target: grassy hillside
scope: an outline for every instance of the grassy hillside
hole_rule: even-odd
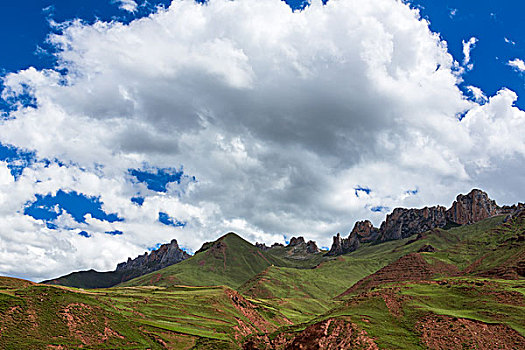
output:
[[[359,349],[367,348],[378,349],[519,349],[525,348],[525,286],[522,281],[511,281],[476,278],[452,278],[428,282],[405,283],[377,289],[371,292],[351,297],[334,309],[306,323],[284,328],[271,334],[255,334],[247,338],[245,349],[278,349],[297,348],[301,345],[305,348],[327,348],[330,343],[334,348]],[[344,339],[351,339],[351,342],[344,344]]]
[[[275,331],[278,327],[291,323],[276,310],[261,303],[254,303],[228,287],[140,287],[101,289],[86,291],[70,288],[41,285],[17,279],[0,278],[0,349],[43,349],[53,345],[58,348],[125,349],[236,349],[244,337],[252,333]]]
[[[336,349],[380,348],[393,349],[456,348],[472,349],[525,348],[525,281],[523,277],[525,219],[523,214],[506,222],[499,216],[472,225],[429,231],[421,235],[375,245],[364,245],[356,251],[336,258],[326,258],[321,254],[305,255],[288,247],[264,252],[232,233],[208,244],[193,257],[180,263],[127,282],[116,288],[88,290],[42,285],[10,278],[0,278],[0,348],[20,349],[43,348],[49,345],[65,349],[83,347],[98,349],[269,349],[319,348]],[[417,252],[426,245],[425,252]]]
[[[360,280],[402,257],[410,253],[416,252],[425,245],[430,245],[437,250],[433,253],[421,253],[432,265],[439,261],[457,266],[459,270],[465,270],[485,256],[485,266],[496,257],[503,262],[506,257],[525,252],[524,244],[514,244],[511,248],[497,249],[500,245],[522,232],[525,225],[521,219],[516,219],[509,223],[502,225],[503,217],[494,217],[472,225],[452,228],[448,230],[436,229],[423,234],[419,240],[414,236],[401,240],[387,242],[375,245],[364,245],[358,250],[323,263],[313,269],[300,270],[273,266],[249,280],[238,289],[250,297],[262,299],[280,309],[288,317],[295,322],[302,322],[339,304],[335,298]],[[476,271],[467,271],[471,273],[479,273],[482,265],[479,265]]]
[[[258,248],[234,233],[228,233],[216,241],[204,244],[202,249],[192,257],[182,262],[123,283],[120,286],[138,286],[145,285],[168,286],[178,285],[199,286],[222,285],[237,288],[251,278],[262,272],[269,267],[273,266],[292,267],[298,269],[308,269],[316,266],[329,258],[324,257],[324,252],[309,254],[305,252],[293,253],[294,247],[280,247],[265,251]]]
[[[200,286],[223,285],[236,288],[253,276],[259,273],[272,264],[277,263],[276,259],[257,248],[234,233],[230,233],[207,245],[205,250],[197,253],[192,257],[182,262],[123,283],[122,286],[136,286],[145,285],[168,286],[179,285]]]
[[[123,272],[119,271],[114,271],[100,272],[93,270],[89,270],[87,271],[82,271],[74,272],[64,276],[55,279],[43,281],[40,283],[46,284],[68,286],[79,288],[84,288],[88,289],[95,288],[106,288],[114,286],[122,282]]]
[[[134,323],[121,315],[110,305],[100,300],[90,293],[82,293],[52,286],[21,283],[6,282],[5,278],[0,278],[2,287],[0,291],[0,349],[44,349],[51,345],[58,347],[77,348],[86,345],[91,348],[112,348],[131,349],[151,347],[152,349],[159,348],[151,338]]]

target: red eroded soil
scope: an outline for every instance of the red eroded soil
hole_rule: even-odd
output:
[[[494,278],[507,279],[519,279],[524,277],[525,271],[525,249],[522,249],[512,256],[499,266],[496,267],[489,270],[478,273],[479,276]]]
[[[266,335],[253,337],[243,345],[243,349],[247,350],[264,349],[280,349],[285,350],[306,349],[310,350],[319,349],[333,350],[360,349],[374,350],[378,348],[373,339],[369,337],[365,331],[361,330],[354,324],[345,320],[332,318],[314,324],[309,326],[300,332],[294,333],[282,333],[271,339]]]
[[[83,344],[88,345],[104,343],[106,341],[110,338],[119,338],[123,339],[124,337],[119,334],[108,326],[108,320],[99,318],[95,315],[96,307],[81,303],[74,303],[68,305],[61,310],[61,316],[67,324],[71,336],[80,340]],[[104,332],[99,331],[102,323],[104,326]]]
[[[257,311],[255,306],[236,291],[230,289],[226,289],[225,292],[230,298],[235,308],[241,312],[244,317],[250,321],[248,322],[240,318],[236,318],[238,325],[234,327],[238,334],[238,335],[243,337],[256,332],[262,332],[267,333],[275,330],[276,326],[263,318]],[[279,323],[287,324],[286,319],[281,319]]]
[[[362,279],[356,283],[350,288],[339,296],[340,297],[352,293],[366,290],[389,283],[395,282],[428,280],[437,275],[444,275],[453,276],[459,274],[458,270],[453,265],[449,265],[442,262],[437,262],[433,265],[427,263],[420,253],[412,253],[402,257],[386,266],[374,273]]]
[[[430,349],[438,349],[442,350],[455,349],[478,349],[482,350],[507,349],[525,349],[525,338],[516,331],[505,325],[499,324],[488,324],[477,321],[440,315],[432,315],[424,318],[416,324],[416,329],[420,332],[423,343]]]
[[[398,317],[403,316],[403,303],[410,298],[408,296],[404,296],[399,293],[400,288],[394,288],[394,289],[381,293],[387,307],[389,311],[393,316]]]

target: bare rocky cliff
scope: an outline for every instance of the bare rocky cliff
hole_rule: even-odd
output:
[[[446,208],[441,206],[434,206],[432,207],[426,207],[422,209],[414,209],[396,208],[391,214],[387,215],[386,220],[381,224],[380,231],[380,241],[384,241],[402,239],[410,236],[419,233],[435,228],[443,227],[447,224],[446,215]]]
[[[119,263],[115,271],[125,273],[125,280],[146,274],[166,267],[177,263],[189,258],[191,256],[179,248],[177,241],[174,238],[170,243],[161,245],[158,249],[153,250],[149,253],[145,253],[134,259],[129,258],[126,262]]]
[[[162,245],[157,249],[139,256],[134,259],[129,258],[126,262],[118,264],[116,270],[112,271],[100,272],[93,270],[73,272],[67,275],[50,280],[42,281],[42,283],[67,286],[79,288],[108,288],[131,279],[166,267],[180,262],[190,257],[187,253],[180,249],[176,240],[174,238],[170,243]]]
[[[463,225],[475,223],[490,217],[504,214],[513,215],[525,208],[523,202],[510,206],[499,207],[494,200],[490,199],[487,193],[478,189],[473,189],[467,195],[459,194],[448,210],[442,206],[435,206],[418,209],[395,208],[382,223],[379,229],[374,227],[371,222],[367,220],[357,222],[347,238],[342,238],[339,233],[333,238],[333,244],[327,255],[334,256],[344,254],[356,250],[361,243],[376,242],[381,242],[406,238],[435,228],[443,228],[449,225]]]
[[[451,208],[447,210],[446,215],[447,219],[455,223],[462,225],[475,223],[489,217],[503,213],[503,209],[498,206],[494,200],[490,199],[486,193],[478,189],[474,189],[466,195],[460,194],[456,197],[456,201],[452,204]]]

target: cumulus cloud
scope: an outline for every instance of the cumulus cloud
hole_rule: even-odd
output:
[[[462,78],[446,44],[410,6],[395,0],[314,2],[302,12],[293,12],[283,1],[213,0],[201,5],[188,0],[173,2],[170,7],[127,24],[99,22],[90,25],[76,20],[63,25],[63,33],[50,35],[49,41],[58,49],[59,66],[52,70],[29,69],[5,76],[3,97],[14,101],[29,94],[35,100],[33,105],[22,104],[0,123],[0,142],[35,152],[36,159],[16,180],[0,162],[0,197],[11,199],[0,210],[0,273],[38,279],[47,278],[84,268],[113,269],[116,263],[143,252],[145,248],[176,238],[182,246],[195,251],[203,241],[215,239],[228,231],[235,231],[252,241],[272,243],[300,233],[326,247],[335,233],[347,234],[357,219],[370,219],[378,225],[386,214],[372,209],[439,204],[449,205],[457,193],[481,186],[500,202],[511,203],[524,198],[523,186],[510,187],[521,180],[520,174],[506,171],[524,162],[525,113],[512,105],[518,96],[505,88],[482,105],[468,100],[457,87]],[[23,208],[36,199],[36,194],[56,194],[60,189],[98,198],[105,213],[117,213],[123,221],[109,222],[86,215],[85,222],[77,222],[65,211],[55,220],[56,230],[23,213]],[[129,169],[181,168],[189,180],[171,183],[160,193],[133,179]],[[161,212],[186,226],[174,227],[158,221]],[[145,200],[140,204],[130,200],[137,195]],[[105,234],[118,229],[123,235]],[[91,237],[77,234],[85,230]]]
[[[510,60],[507,64],[512,67],[516,70],[520,72],[525,72],[525,62],[522,60],[518,58],[513,59],[515,60]]]

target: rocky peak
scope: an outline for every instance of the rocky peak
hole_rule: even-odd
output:
[[[158,249],[153,250],[149,253],[145,253],[134,259],[129,258],[126,262],[121,263],[117,265],[116,271],[130,272],[131,275],[141,275],[155,271],[182,261],[190,257],[187,253],[180,249],[176,240],[174,238],[170,243],[161,245]]]
[[[446,215],[447,219],[454,223],[462,225],[467,224],[471,224],[482,220],[492,216],[503,213],[501,209],[494,200],[490,199],[487,193],[478,189],[474,189],[466,195],[459,194],[449,210],[447,210]]]
[[[356,233],[352,232],[348,238],[341,238],[340,233],[333,237],[333,242],[330,250],[325,254],[328,256],[334,256],[344,254],[349,252],[354,251],[359,247],[359,241]]]
[[[267,244],[263,243],[260,243],[256,242],[255,245],[258,248],[264,251],[268,250],[271,248],[265,245]]]
[[[350,235],[354,234],[361,243],[370,242],[377,240],[379,233],[379,229],[373,226],[373,224],[369,220],[360,221],[356,222],[352,230]]]
[[[441,206],[435,206],[419,209],[415,209],[395,208],[391,214],[387,215],[386,220],[381,224],[380,231],[380,240],[384,241],[401,239],[435,228],[440,228],[445,226],[447,222],[446,215],[446,208]]]
[[[441,206],[426,207],[421,209],[415,209],[395,208],[382,223],[379,229],[375,228],[369,220],[356,222],[348,238],[341,238],[339,234],[333,238],[333,244],[327,255],[338,255],[347,253],[358,248],[359,243],[376,242],[381,242],[406,238],[415,234],[420,234],[433,229],[448,226],[471,224],[496,215],[507,214],[506,221],[525,210],[525,203],[520,203],[510,206],[499,207],[494,200],[490,199],[486,193],[478,189],[474,189],[466,195],[459,194],[449,210]]]
[[[314,241],[310,240],[306,243],[306,249],[307,253],[311,253],[311,254],[320,252],[320,250]]]
[[[301,237],[292,237],[289,242],[288,247],[291,247],[306,243],[303,237],[299,236]]]

